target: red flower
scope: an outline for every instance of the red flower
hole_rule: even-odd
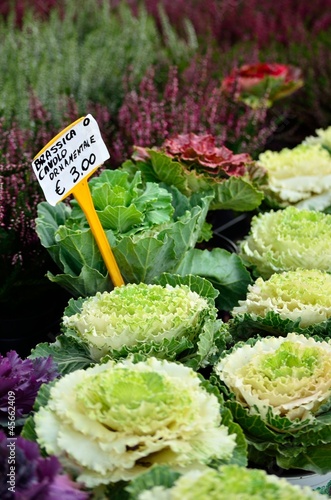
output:
[[[237,177],[242,176],[246,173],[246,165],[252,161],[250,155],[246,154],[234,154],[231,150],[224,146],[216,147],[215,142],[215,137],[209,134],[199,135],[192,133],[180,134],[168,139],[164,142],[162,147],[168,155],[179,161],[189,162],[193,168],[197,168],[199,171],[199,166],[205,167],[202,170],[206,171],[216,176],[222,171],[228,175]]]
[[[235,68],[222,82],[222,88],[226,93],[234,95],[237,99],[245,102],[253,107],[260,105],[264,99],[269,107],[276,100],[291,94],[303,85],[303,81],[301,77],[301,69],[292,66],[276,63],[258,63],[254,64],[246,64],[239,68]]]

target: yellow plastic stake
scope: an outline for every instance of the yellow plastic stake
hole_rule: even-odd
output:
[[[68,192],[66,194],[63,199],[72,194],[77,201],[85,215],[102,256],[109,274],[114,286],[119,286],[124,285],[124,281],[122,277],[108,240],[94,206],[87,180],[95,171],[99,167],[96,167],[84,178]],[[35,158],[39,156],[54,143],[65,133],[78,123],[84,119],[84,116],[75,121],[60,132],[37,154]]]
[[[124,282],[109,243],[98,216],[95,210],[88,184],[87,178],[84,178],[71,192],[79,204],[85,215],[98,246],[114,286],[119,286],[124,285]]]

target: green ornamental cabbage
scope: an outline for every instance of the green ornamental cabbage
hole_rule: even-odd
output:
[[[87,343],[93,360],[98,361],[107,354],[112,358],[126,357],[130,353],[152,354],[158,358],[179,359],[196,367],[208,364],[209,360],[216,357],[220,348],[224,348],[227,330],[222,321],[217,319],[217,312],[213,298],[218,293],[207,281],[197,277],[191,277],[192,282],[200,287],[199,291],[207,296],[201,295],[185,284],[172,285],[148,284],[130,284],[119,287],[110,292],[99,293],[84,300],[70,301],[63,318],[64,330],[66,334],[73,334],[79,342]],[[74,312],[78,308],[79,312]]]
[[[130,500],[246,500],[321,500],[326,497],[307,486],[301,488],[297,485],[292,485],[285,479],[269,474],[262,470],[245,468],[235,465],[223,465],[217,470],[206,467],[204,470],[197,470],[186,472],[176,479],[171,472],[164,469],[157,468],[153,471],[148,472],[145,476],[133,481],[131,485],[126,488],[130,495]],[[149,486],[154,478],[158,482],[156,486]]]
[[[139,171],[130,181],[128,173],[118,170],[105,170],[97,177],[92,178],[89,182],[93,203],[110,245],[125,283],[151,282],[153,278],[164,272],[175,272],[188,250],[193,249],[201,234],[212,197],[207,195],[188,198],[175,189],[166,189],[158,184],[151,182],[143,183]],[[49,272],[48,277],[68,290],[74,297],[94,295],[98,291],[109,291],[114,288],[101,255],[84,214],[75,200],[71,200],[70,205],[60,202],[54,207],[45,202],[38,204],[38,216],[36,220],[36,230],[42,244],[48,251],[62,273],[55,275]]]
[[[266,279],[276,272],[294,270],[298,268],[313,269],[318,269],[331,272],[331,215],[320,212],[307,210],[300,210],[295,207],[287,207],[282,210],[261,213],[253,217],[249,234],[239,243],[239,254],[245,265],[251,268],[256,277],[260,276]]]
[[[249,444],[249,458],[251,462],[264,466],[272,459],[276,461],[277,465],[285,469],[297,468],[324,474],[331,470],[331,343],[290,332],[286,337],[270,337],[237,343],[232,350],[223,354],[219,362],[215,365],[216,381],[225,394],[226,404],[230,409],[236,422],[242,427]]]
[[[116,363],[112,361],[84,370],[77,370],[59,379],[51,388],[48,403],[40,408],[34,417],[37,442],[50,454],[57,455],[64,465],[77,476],[77,481],[91,487],[130,480],[156,464],[167,464],[179,471],[198,467],[211,461],[230,462],[236,445],[236,434],[229,431],[229,427],[223,424],[221,407],[218,397],[205,389],[197,373],[184,365],[150,357],[147,361],[135,363],[128,359]]]
[[[281,334],[291,331],[330,337],[331,329],[331,273],[314,269],[298,269],[293,271],[286,271],[282,273],[274,273],[267,281],[260,277],[253,284],[248,286],[246,300],[239,300],[239,305],[232,309],[232,317],[228,324],[231,334],[238,338],[244,340],[256,333],[262,335],[263,330],[267,335],[272,331],[273,335]]]
[[[327,150],[319,144],[301,144],[292,149],[285,148],[278,152],[268,150],[260,154],[257,162],[258,166],[265,169],[267,173],[266,179],[266,183],[260,186],[269,205],[276,207],[285,207],[290,205],[294,205],[300,208],[323,210],[331,205],[331,157]]]

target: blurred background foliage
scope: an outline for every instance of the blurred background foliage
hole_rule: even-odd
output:
[[[1,275],[7,284],[13,265],[21,272],[37,260],[40,273],[44,272],[43,259],[48,260],[35,237],[34,224],[37,204],[44,198],[31,170],[31,159],[59,130],[84,114],[92,113],[98,122],[111,156],[106,167],[115,168],[128,158],[134,145],[152,146],[161,144],[170,134],[190,132],[198,133],[209,132],[235,152],[249,152],[255,159],[262,150],[294,146],[317,129],[331,125],[331,0],[277,0],[175,0],[82,0],[78,3],[67,0],[2,0],[0,7],[0,34],[1,38],[0,65],[0,217]],[[235,66],[259,61],[292,64],[302,69],[305,85],[295,94],[276,103],[272,108],[255,110],[226,98],[220,91],[221,81]]]

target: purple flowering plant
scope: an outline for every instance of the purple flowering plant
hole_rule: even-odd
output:
[[[54,456],[42,457],[37,443],[28,440],[20,436],[14,439],[6,437],[4,432],[0,430],[0,498],[3,500],[30,500],[35,499],[60,500],[87,500],[89,497],[89,493],[81,490],[79,484],[75,482],[64,472],[58,459]]]
[[[14,406],[16,423],[21,424],[32,410],[38,392],[42,384],[50,382],[58,377],[59,373],[56,365],[51,356],[32,359],[23,359],[14,351],[10,351],[4,356],[0,355],[0,426],[6,427],[8,422],[8,393],[14,394]]]

